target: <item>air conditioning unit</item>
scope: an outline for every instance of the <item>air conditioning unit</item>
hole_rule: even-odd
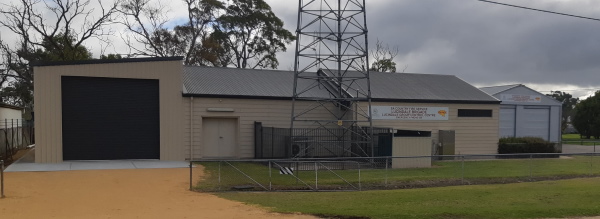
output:
[[[306,137],[293,137],[292,140],[290,153],[291,151],[291,157],[296,158],[300,158],[309,157],[310,143],[310,138]]]

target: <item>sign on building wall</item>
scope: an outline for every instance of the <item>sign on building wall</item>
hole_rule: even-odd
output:
[[[538,95],[530,95],[510,94],[501,94],[501,101],[506,102],[514,102],[533,103],[541,103],[542,97]]]
[[[379,120],[448,120],[449,114],[449,107],[431,107],[397,106],[372,106],[372,119]]]

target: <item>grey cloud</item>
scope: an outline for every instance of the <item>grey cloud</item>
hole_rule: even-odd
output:
[[[562,16],[490,4],[472,0],[367,0],[367,9],[369,28],[369,36],[372,44],[377,39],[400,48],[400,53],[396,61],[401,66],[408,65],[407,72],[456,75],[472,83],[481,84],[498,84],[510,82],[544,84],[569,84],[584,87],[600,87],[600,61],[600,22]],[[593,16],[600,11],[600,2],[588,1],[541,1],[529,2],[504,0],[502,2],[586,16]],[[290,4],[289,1],[271,0],[270,3],[278,15],[286,22],[286,26],[291,30],[295,30],[297,4]],[[293,45],[290,52],[281,54],[282,69],[287,69],[293,61]],[[278,11],[286,11],[282,15]]]

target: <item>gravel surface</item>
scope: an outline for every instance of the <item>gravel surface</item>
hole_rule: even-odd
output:
[[[6,198],[0,200],[0,218],[121,218],[272,218],[292,218],[303,219],[316,217],[304,215],[272,213],[264,209],[220,198],[210,194],[193,192],[189,191],[188,177],[189,169],[181,168],[177,169],[154,169],[108,170],[63,171],[55,172],[15,172],[5,173],[5,192]],[[195,176],[199,175],[201,171],[200,167],[194,171]]]

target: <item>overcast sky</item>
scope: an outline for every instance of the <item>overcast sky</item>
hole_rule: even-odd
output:
[[[369,35],[372,45],[378,39],[392,46],[398,46],[400,51],[395,60],[400,71],[406,66],[406,73],[446,74],[455,75],[476,86],[486,86],[512,84],[524,84],[543,93],[553,90],[564,90],[577,96],[584,96],[600,88],[600,21],[581,19],[491,4],[473,0],[366,0]],[[600,0],[496,0],[500,2],[589,17],[600,18]],[[297,0],[266,0],[292,33],[296,29],[297,9]],[[290,45],[287,52],[277,55],[281,63],[279,68],[285,70],[292,69],[294,45]],[[105,53],[125,53],[120,37],[113,37],[113,45]],[[179,7],[174,0],[169,3],[173,19],[184,16],[183,7]],[[91,42],[85,45],[98,57],[101,52],[97,42]],[[9,40],[13,36],[4,29],[0,28],[3,40]],[[122,28],[116,27],[117,33]]]

